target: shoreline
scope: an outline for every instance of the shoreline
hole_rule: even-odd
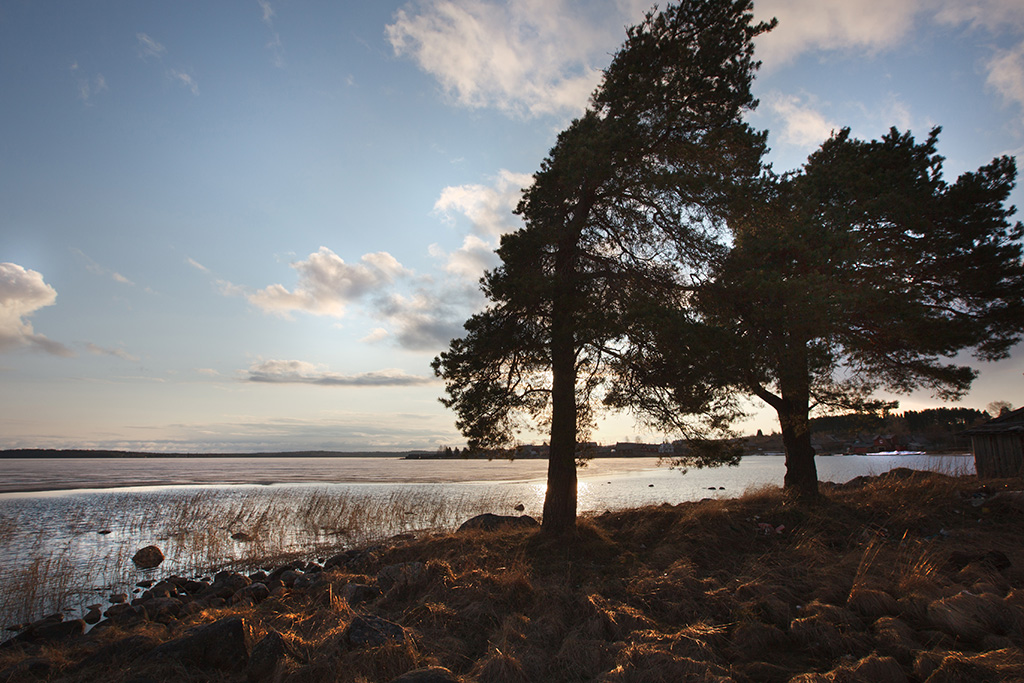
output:
[[[901,469],[838,484],[822,483],[822,499],[815,505],[794,504],[773,487],[736,497],[622,510],[581,518],[576,538],[552,540],[530,528],[408,534],[327,557],[299,559],[248,573],[225,571],[201,581],[158,574],[135,598],[104,605],[105,618],[86,635],[84,620],[40,620],[0,647],[0,680],[120,680],[148,677],[158,680],[390,680],[428,668],[439,682],[466,683],[495,680],[591,680],[603,682],[730,679],[739,683],[828,680],[1020,680],[1024,675],[1024,546],[1024,481],[990,481]]]

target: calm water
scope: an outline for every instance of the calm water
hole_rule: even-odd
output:
[[[322,558],[343,547],[413,530],[453,528],[470,516],[484,512],[514,514],[513,507],[522,503],[526,514],[540,516],[544,496],[546,461],[405,460],[389,458],[163,458],[155,459],[84,459],[0,460],[0,567],[0,626],[61,609],[74,613],[90,602],[102,602],[111,591],[123,590],[154,573],[137,570],[129,559],[139,547],[155,542],[168,557],[155,573],[199,574],[224,566],[254,567],[260,557],[283,552],[300,552],[310,558]],[[579,510],[584,513],[644,505],[738,496],[750,487],[782,484],[785,460],[780,456],[755,456],[744,459],[739,467],[681,471],[658,465],[658,458],[597,459],[579,471]],[[863,474],[878,474],[898,466],[960,474],[974,473],[971,456],[873,456],[818,456],[819,479],[841,482]],[[22,586],[34,583],[49,588],[28,596]],[[253,540],[231,539],[237,531],[249,534]]]

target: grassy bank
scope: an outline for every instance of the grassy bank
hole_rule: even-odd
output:
[[[532,530],[428,534],[379,544],[334,558],[327,569],[307,565],[246,579],[267,584],[269,595],[255,595],[250,586],[228,597],[190,597],[182,591],[173,615],[155,612],[99,628],[87,636],[32,642],[0,650],[0,680],[173,680],[388,681],[417,668],[435,667],[432,680],[496,682],[529,681],[1003,681],[1024,680],[1024,502],[1013,491],[1024,488],[1021,480],[980,483],[976,478],[899,471],[824,489],[824,500],[812,509],[788,502],[777,489],[755,490],[738,499],[668,505],[609,513],[582,521],[575,542],[552,542]],[[236,657],[221,660],[187,650],[189,628],[211,623],[239,626],[242,649]],[[378,640],[357,638],[356,626],[379,634]]]

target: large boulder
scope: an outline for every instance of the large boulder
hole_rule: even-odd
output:
[[[484,513],[468,520],[461,525],[458,529],[459,532],[471,530],[478,530],[491,531],[504,528],[529,528],[538,527],[539,523],[532,517],[527,515],[517,516],[511,516],[497,515],[490,513]]]
[[[157,545],[151,545],[139,549],[132,558],[133,563],[138,567],[142,569],[154,568],[160,565],[164,559],[164,555]]]

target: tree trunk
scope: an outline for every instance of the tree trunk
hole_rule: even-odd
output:
[[[544,533],[559,534],[575,531],[577,504],[577,476],[575,462],[577,420],[576,379],[575,292],[576,258],[577,248],[574,230],[559,242],[554,269],[559,281],[552,300],[551,335],[552,408],[548,476],[542,523]]]
[[[780,372],[780,399],[775,406],[778,414],[786,453],[786,473],[784,479],[784,490],[802,499],[812,500],[818,497],[818,481],[809,423],[810,401],[809,374],[806,343],[795,342],[789,349]]]
[[[553,335],[552,344],[552,410],[549,461],[542,525],[543,531],[556,534],[575,531],[577,500],[577,477],[575,461],[576,438],[575,353],[572,334],[569,329],[567,341],[563,334]]]
[[[786,471],[784,479],[784,489],[789,493],[795,494],[798,498],[812,500],[818,496],[818,481],[815,460],[815,451],[811,443],[808,412],[805,401],[802,411],[800,406],[794,406],[784,396],[783,405],[778,411],[783,440],[786,452]]]

